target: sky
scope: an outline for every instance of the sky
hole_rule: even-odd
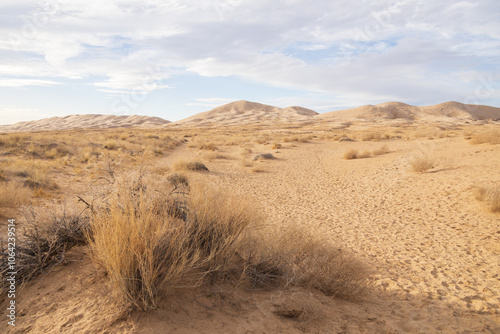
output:
[[[296,105],[323,112],[391,101],[397,101],[415,105],[431,105],[448,101],[500,107],[500,4],[499,0],[467,1],[443,0],[435,1],[413,0],[394,1],[236,0],[113,0],[1,0],[0,5],[0,124],[74,114],[149,115],[175,121],[235,100],[246,100],[284,107]]]

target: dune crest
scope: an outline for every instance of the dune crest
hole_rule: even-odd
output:
[[[311,116],[319,114],[312,110],[301,107],[295,106],[284,108],[277,107],[249,101],[240,100],[213,109],[209,111],[203,112],[176,122],[176,124],[203,125],[220,124],[227,125],[234,125],[270,122],[277,123],[299,122],[309,120]]]
[[[438,118],[444,118],[460,120],[471,120],[500,119],[500,108],[490,107],[491,106],[463,104],[458,102],[451,101],[435,105],[418,107],[399,102],[388,102],[375,105],[367,105],[355,108],[329,112],[317,116],[322,119],[382,119],[432,120]]]
[[[95,129],[118,128],[141,127],[157,127],[171,122],[158,117],[142,116],[138,115],[122,116],[110,115],[90,114],[80,115],[70,115],[62,117],[54,117],[31,121],[21,122],[9,125],[0,125],[0,132],[31,131],[63,130],[76,129]]]

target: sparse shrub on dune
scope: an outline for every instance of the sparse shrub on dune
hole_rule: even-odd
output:
[[[475,188],[475,196],[477,200],[481,201],[486,203],[486,204],[492,212],[500,212],[500,185],[495,186],[487,187],[479,187]]]
[[[214,151],[218,149],[217,145],[213,143],[207,143],[199,145],[199,148],[202,150],[207,150]]]
[[[27,224],[23,233],[23,237],[18,239],[16,245],[16,281],[20,284],[27,281],[48,270],[55,265],[65,261],[65,253],[74,246],[86,244],[87,240],[86,236],[88,227],[88,219],[84,216],[73,214],[69,214],[65,212],[48,214],[37,212],[32,209],[26,213]],[[2,278],[10,270],[6,255],[9,250],[2,244],[0,262],[0,270]],[[1,279],[1,291],[6,291],[8,281]]]
[[[195,287],[204,284],[217,284],[230,280],[239,285],[246,284],[249,288],[270,287],[283,289],[289,286],[298,286],[316,289],[328,296],[349,297],[358,294],[366,284],[363,266],[352,257],[331,244],[301,231],[291,230],[278,235],[271,233],[259,235],[260,215],[244,198],[233,196],[205,184],[189,184],[185,176],[173,175],[168,180],[174,190],[169,191],[166,185],[144,178],[119,186],[114,196],[102,208],[94,208],[89,233],[89,240],[94,259],[105,268],[113,288],[119,298],[141,310],[147,310],[155,308],[161,295],[177,287]],[[294,240],[301,240],[299,246]]]
[[[358,151],[354,149],[352,149],[347,151],[343,154],[343,158],[348,160],[355,159],[358,157]]]
[[[371,152],[367,151],[364,151],[360,153],[357,156],[357,158],[361,159],[368,158],[372,156]]]
[[[264,153],[256,155],[255,155],[252,160],[254,161],[259,160],[268,160],[277,159],[272,155],[274,154],[268,153]]]
[[[380,133],[370,132],[368,133],[363,133],[362,136],[362,141],[377,141],[381,139],[381,135]]]
[[[208,171],[208,169],[203,163],[196,161],[191,161],[179,160],[173,164],[173,170],[180,171]]]
[[[276,231],[270,231],[266,228],[250,230],[243,241],[240,252],[247,264],[247,277],[253,285],[267,287],[292,285],[316,289],[328,296],[347,298],[359,296],[367,287],[367,279],[369,272],[366,265],[361,262],[348,252],[337,247],[329,241],[319,235],[313,235],[301,227],[288,226],[286,230]],[[296,240],[302,240],[298,244]]]
[[[150,183],[141,181],[140,186],[134,185],[122,186],[116,198],[111,201],[110,205],[96,211],[92,219],[90,244],[95,258],[107,271],[113,288],[119,297],[141,310],[147,310],[156,307],[161,291],[180,286],[197,286],[209,278],[209,281],[224,277],[233,270],[237,243],[243,231],[255,215],[244,201],[236,197],[230,197],[226,194],[202,185],[190,185],[189,195],[183,205],[178,206],[178,210],[171,210],[173,198],[164,192],[160,192]],[[173,175],[170,182],[185,185],[187,179]],[[184,214],[179,214],[179,209],[184,210]]]
[[[380,147],[380,148],[373,151],[373,155],[379,156],[377,155],[383,155],[391,152],[387,145],[384,145]]]
[[[7,208],[16,208],[20,206],[29,202],[30,191],[21,184],[17,182],[8,182],[0,181],[0,210]]]
[[[418,173],[423,173],[435,167],[435,163],[434,160],[426,156],[419,156],[421,157],[416,157],[411,160],[410,163],[411,170]]]
[[[481,144],[485,143],[496,144],[500,144],[500,130],[491,130],[487,131],[478,133],[475,133],[470,136],[472,145],[473,144]]]

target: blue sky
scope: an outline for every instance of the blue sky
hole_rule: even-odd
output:
[[[297,105],[323,112],[391,101],[398,101],[416,105],[431,105],[447,101],[500,106],[500,4],[497,0],[471,1],[432,1],[414,0],[392,1],[346,1],[180,0],[165,1],[97,0],[2,0],[0,7],[0,124],[72,114],[135,114],[156,116],[175,121],[229,102],[242,99],[283,107]]]

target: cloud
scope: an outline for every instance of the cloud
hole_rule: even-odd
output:
[[[30,79],[20,78],[0,78],[0,87],[13,87],[34,86],[42,86],[46,87],[50,86],[59,85],[60,83],[58,82],[47,80]]]
[[[2,2],[0,9],[11,15],[0,23],[0,55],[4,58],[0,67],[0,85],[11,87],[27,85],[54,85],[67,79],[81,80],[110,95],[147,86],[148,91],[167,87],[169,79],[176,73],[190,72],[202,76],[235,76],[268,85],[297,88],[304,91],[328,93],[342,103],[391,97],[409,102],[422,100],[421,96],[434,101],[453,97],[459,99],[473,91],[478,83],[463,79],[464,70],[479,74],[498,73],[500,58],[500,20],[496,17],[499,7],[495,0],[457,2],[449,0],[429,2],[417,0],[407,0],[394,3],[382,1],[366,1],[362,7],[350,1],[321,1],[289,0],[275,1],[253,0],[173,1],[147,0],[139,2],[127,0],[111,1],[100,0],[84,1],[48,0],[39,4],[13,1]],[[213,103],[198,100],[197,105]]]

